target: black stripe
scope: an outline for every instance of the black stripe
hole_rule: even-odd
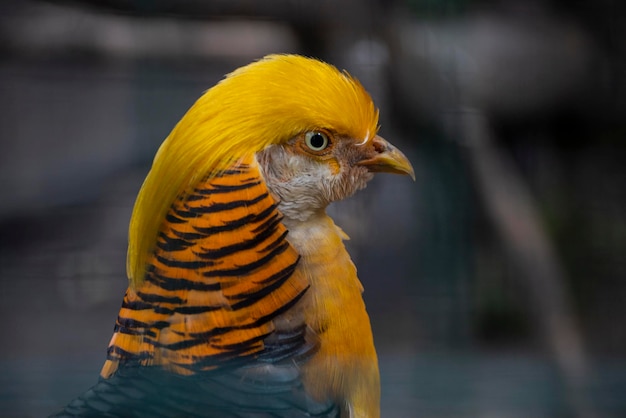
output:
[[[256,323],[262,324],[271,320],[285,312],[295,305],[304,295],[309,289],[310,285],[308,285],[298,294],[291,300],[280,307],[274,311],[258,319]]]
[[[194,270],[213,266],[216,264],[211,261],[184,261],[166,258],[157,254],[156,258],[159,262],[168,267],[174,268],[178,268]]]
[[[236,209],[237,208],[251,206],[269,197],[269,193],[265,192],[260,195],[254,198],[246,200],[235,200],[230,202],[222,203],[215,203],[208,206],[201,206],[197,207],[189,208],[190,212],[199,214],[203,214],[214,213]]]
[[[146,279],[155,285],[165,290],[171,291],[186,290],[215,291],[221,290],[221,286],[220,283],[216,283],[198,282],[181,278],[172,278],[164,276],[153,271],[146,275]]]
[[[118,316],[117,321],[117,325],[129,329],[149,328],[162,329],[168,327],[170,324],[166,321],[157,321],[149,323],[149,324],[142,321],[135,320],[135,319]]]
[[[268,321],[262,321],[258,320],[254,322],[246,325],[237,326],[221,327],[217,327],[207,331],[195,333],[189,333],[188,336],[199,339],[208,340],[213,337],[225,334],[233,331],[237,331],[247,329],[251,329],[256,328],[262,325]]]
[[[208,195],[214,194],[225,193],[244,190],[254,187],[262,183],[259,179],[255,181],[236,185],[229,185],[211,184],[210,188],[200,189],[196,189],[195,193],[199,194],[201,199]]]
[[[300,256],[298,256],[296,260],[291,264],[287,266],[279,271],[271,275],[267,278],[260,280],[255,280],[255,284],[261,284],[270,283],[276,280],[280,280],[284,275],[291,276],[295,270],[297,265],[300,260]]]
[[[200,191],[199,190],[195,190],[195,194],[191,194],[185,197],[185,201],[188,202],[192,202],[207,199],[207,196],[205,195],[199,194]]]
[[[151,323],[151,327],[155,328],[160,330],[169,327],[171,324],[169,322],[165,321],[156,321],[158,322]]]
[[[260,253],[266,252],[272,250],[282,243],[282,242],[285,238],[287,236],[288,232],[286,229],[276,240],[264,247],[257,251]]]
[[[223,171],[217,172],[219,173],[215,176],[217,177],[221,177],[229,175],[236,175],[244,173],[247,170],[242,170],[235,168],[230,168],[232,169],[227,169]]]
[[[131,302],[124,301],[122,307],[127,309],[136,311],[141,310],[152,310],[158,314],[172,314],[176,313],[185,314],[199,314],[217,310],[221,308],[207,305],[205,306],[182,306],[171,309],[161,306],[155,305],[140,300]],[[129,328],[138,328],[136,327],[146,328],[152,325],[128,318],[120,317],[117,320],[121,322],[116,325],[116,327]]]
[[[187,315],[191,315],[200,314],[217,310],[222,308],[219,306],[214,306],[206,305],[204,306],[184,306],[174,309],[174,312]]]
[[[233,269],[210,270],[202,273],[203,276],[208,277],[234,277],[246,275],[267,263],[273,258],[287,250],[289,246],[288,242],[285,242],[266,255],[253,262],[239,266]]]
[[[213,337],[225,334],[234,330],[241,329],[255,328],[252,326],[246,326],[242,327],[217,327],[213,328],[208,331],[193,333],[189,333],[188,335],[193,338],[205,340],[209,341],[208,340]]]
[[[232,344],[226,344],[222,345],[218,344],[212,344],[213,346],[221,349],[225,349],[230,351],[234,350],[245,349],[266,338],[271,332],[253,337],[247,340]]]
[[[199,218],[200,214],[196,212],[188,210],[184,210],[176,208],[171,209],[177,216],[181,218],[188,219]]]
[[[134,301],[131,302],[126,299],[124,299],[122,306],[122,308],[124,308],[137,311],[138,310],[142,310],[151,309],[153,305],[138,300]]]
[[[228,175],[234,175],[244,173],[250,169],[250,165],[248,164],[240,163],[235,165],[234,165],[229,168],[222,171],[218,171],[215,177],[222,177]]]
[[[171,213],[168,213],[166,216],[166,220],[171,223],[176,224],[184,223],[187,222],[186,220],[179,218],[175,216]]]
[[[252,177],[248,177],[240,180],[240,182],[245,183],[247,183],[255,181],[258,179],[258,176],[254,176]]]
[[[260,324],[267,322],[271,320],[285,312],[295,305],[304,295],[308,290],[310,285],[305,287],[302,291],[291,300],[285,304],[274,311],[258,319],[256,322]]]
[[[280,276],[275,280],[259,290],[254,292],[244,293],[240,293],[234,297],[230,297],[227,299],[243,299],[238,302],[231,305],[232,310],[238,310],[249,306],[257,302],[284,284],[291,276],[291,274],[284,274]]]
[[[266,229],[273,228],[279,223],[282,221],[283,217],[279,212],[275,212],[270,218],[266,220],[251,231],[251,232],[256,233]]]
[[[235,244],[224,246],[218,249],[209,249],[201,248],[205,251],[199,252],[193,252],[199,257],[203,259],[217,259],[242,251],[248,250],[258,246],[270,237],[275,232],[275,228],[273,229],[267,229],[262,232],[257,234],[251,239],[240,242]]]
[[[250,223],[255,221],[258,216],[257,214],[249,214],[240,218],[227,222],[222,225],[218,226],[206,227],[200,227],[194,226],[194,229],[200,233],[205,234],[208,236],[213,235],[217,233],[224,232],[230,232]]]
[[[145,302],[152,303],[163,303],[178,304],[182,304],[186,302],[182,299],[178,297],[168,297],[154,294],[150,294],[141,292],[137,292],[137,296],[144,300]]]
[[[254,177],[249,177],[242,179],[238,180],[240,181],[241,185],[245,185],[254,186],[262,184],[262,180],[257,176],[252,176]],[[212,184],[212,186],[216,189],[230,190],[231,187],[240,187],[237,185]]]
[[[161,241],[157,241],[157,247],[162,250],[169,252],[180,251],[186,249],[194,244],[181,237],[182,238],[173,238],[162,232],[160,232],[158,236]],[[176,233],[173,229],[172,231]]]
[[[146,351],[143,351],[137,354],[134,354],[123,349],[116,345],[108,346],[107,353],[107,359],[112,360],[117,360],[119,359],[111,354],[116,354],[122,357],[126,358],[130,357],[136,360],[140,360],[147,359],[152,357],[150,353]]]
[[[164,348],[175,351],[196,346],[207,343],[209,342],[207,340],[195,339],[189,340],[184,340],[177,342],[168,344],[164,344],[155,342],[154,347]]]
[[[207,236],[222,232],[229,232],[249,224],[263,220],[276,210],[277,204],[273,203],[271,206],[256,214],[249,214],[237,219],[224,223],[223,225],[203,228],[201,227],[194,227],[194,229],[200,233],[208,235]]]
[[[151,329],[141,328],[136,329],[132,328],[129,328],[116,324],[114,328],[114,332],[130,335],[145,335],[149,336],[153,338],[156,338],[156,332],[152,331]]]
[[[207,236],[204,234],[195,233],[189,232],[181,232],[172,228],[171,229],[171,230],[175,235],[184,240],[193,240],[193,241],[204,238]]]
[[[120,316],[118,316],[117,320],[117,324],[121,327],[123,327],[129,329],[149,328],[151,326],[150,325],[144,322],[133,319]]]

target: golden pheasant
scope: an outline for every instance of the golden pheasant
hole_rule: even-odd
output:
[[[414,175],[408,159],[398,150],[378,135],[378,111],[358,80],[328,64],[296,55],[273,55],[233,71],[197,101],[162,144],[136,200],[130,225],[127,267],[130,283],[117,319],[99,383],[71,403],[57,416],[183,417],[378,417],[380,392],[377,356],[356,270],[342,242],[347,237],[324,212],[329,203],[346,198],[365,186],[376,171]]]

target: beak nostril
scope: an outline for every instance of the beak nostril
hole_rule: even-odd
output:
[[[381,141],[374,140],[373,143],[374,150],[378,153],[382,153],[386,151],[386,147],[384,143]]]

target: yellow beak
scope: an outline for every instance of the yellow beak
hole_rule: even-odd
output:
[[[364,145],[367,149],[365,158],[356,164],[365,166],[372,172],[383,172],[408,175],[415,181],[415,176],[413,167],[407,157],[398,149],[380,136],[377,136]]]

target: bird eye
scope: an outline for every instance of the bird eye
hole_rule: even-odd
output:
[[[329,143],[329,140],[327,135],[321,132],[317,131],[312,131],[305,134],[305,143],[311,150],[316,151],[321,151],[328,147]]]

